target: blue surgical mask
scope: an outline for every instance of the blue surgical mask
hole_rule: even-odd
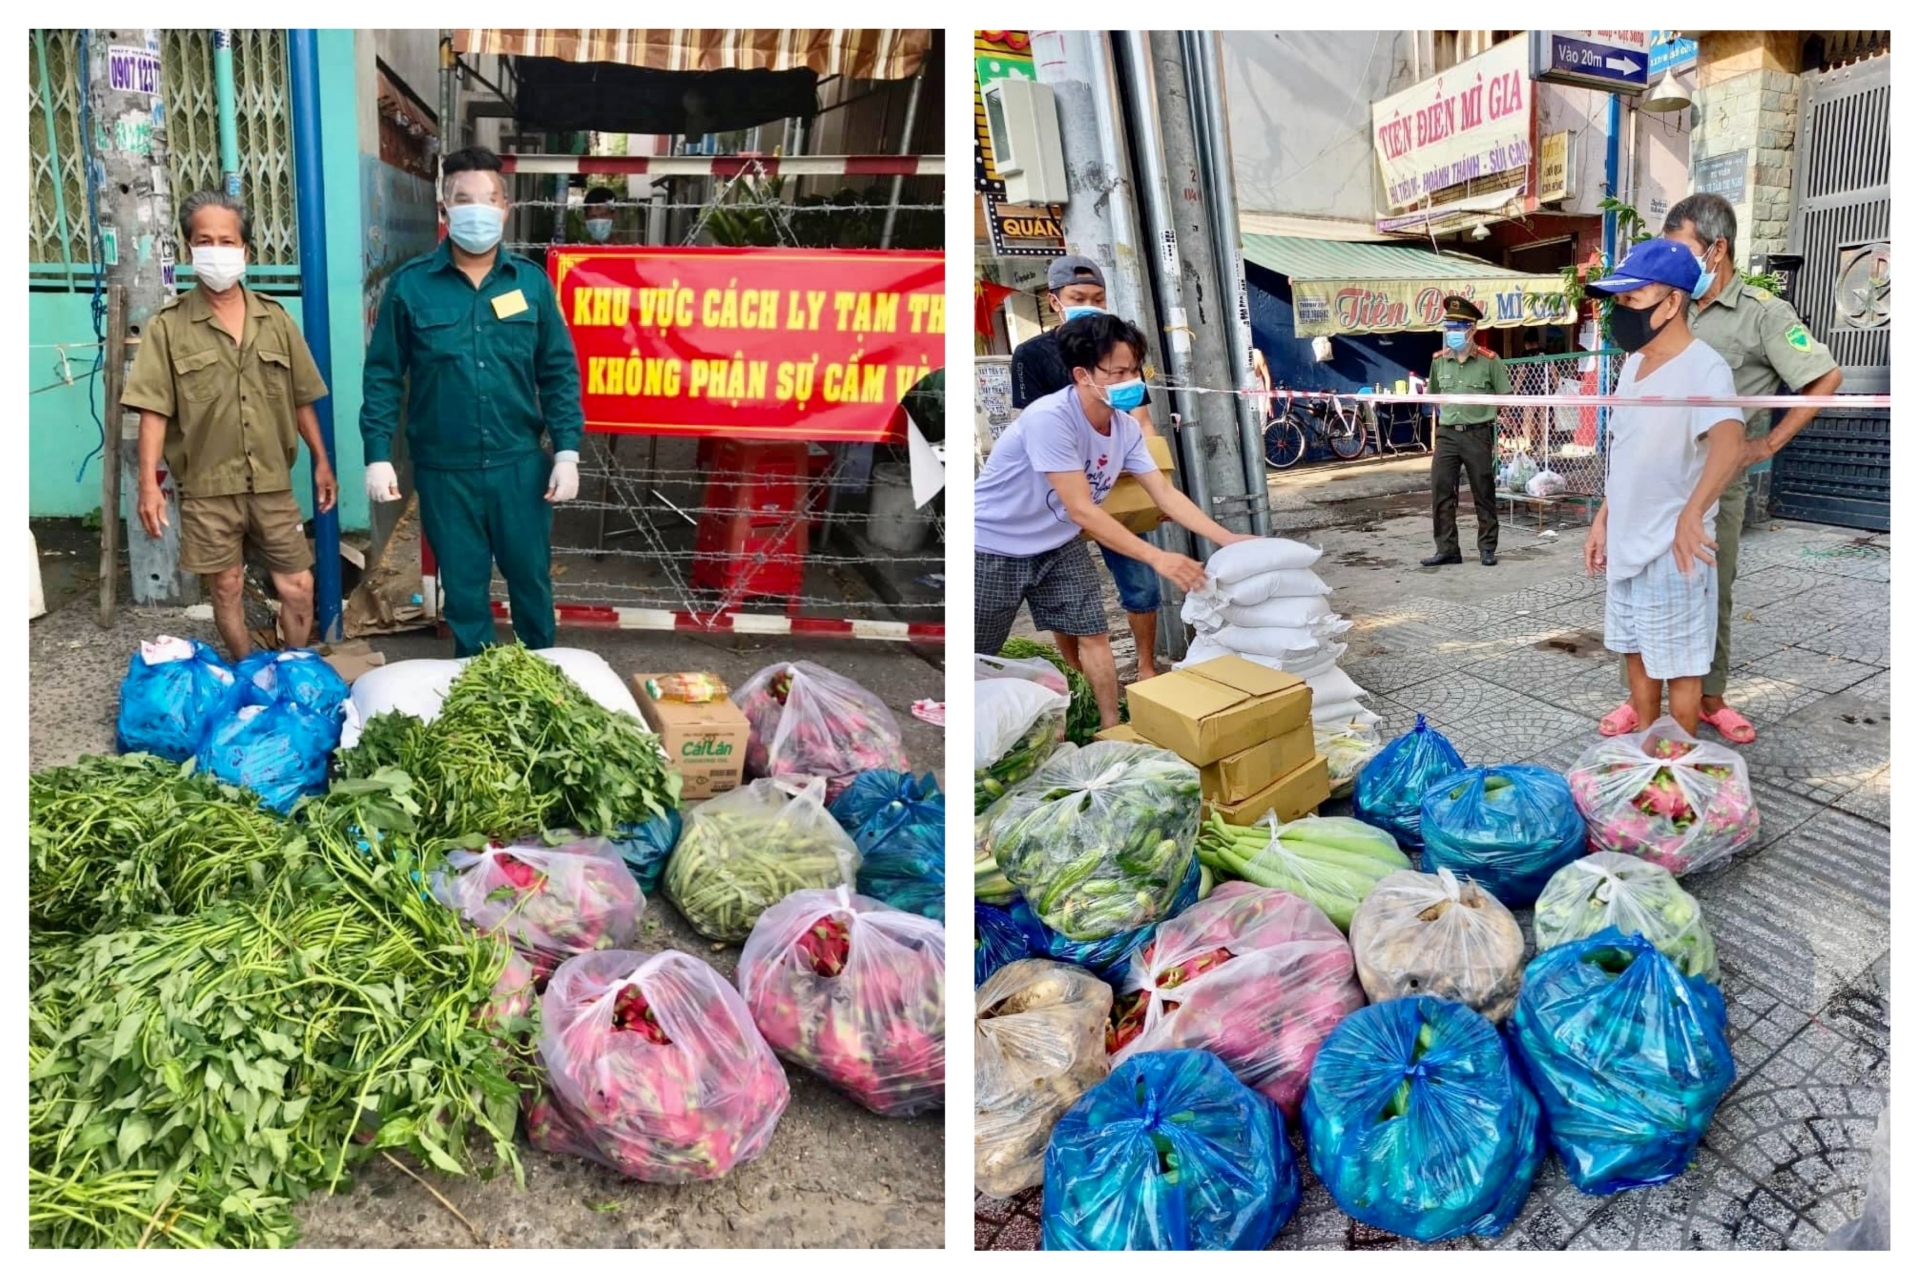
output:
[[[585,230],[590,239],[597,243],[605,243],[609,238],[612,227],[612,219],[585,219]]]
[[[1691,292],[1691,298],[1697,302],[1712,286],[1715,278],[1708,268],[1706,257],[1702,256],[1695,256],[1695,261],[1700,270],[1700,275]]]
[[[1064,321],[1069,322],[1085,316],[1104,314],[1103,308],[1084,305],[1077,305],[1064,308]]]
[[[1129,381],[1115,384],[1102,388],[1107,402],[1114,409],[1128,412],[1144,403],[1146,388],[1144,381],[1138,378]]]
[[[1448,349],[1455,352],[1466,350],[1469,334],[1460,330],[1447,330],[1444,336],[1445,343]]]
[[[448,212],[449,237],[463,250],[472,254],[483,254],[494,248],[501,240],[504,224],[504,212],[496,206],[473,204],[452,206]]]

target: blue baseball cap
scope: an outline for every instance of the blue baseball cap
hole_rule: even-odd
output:
[[[1585,292],[1590,296],[1609,296],[1628,292],[1649,284],[1664,284],[1690,294],[1699,279],[1700,268],[1691,251],[1678,241],[1657,238],[1636,244],[1608,276],[1587,285]]]

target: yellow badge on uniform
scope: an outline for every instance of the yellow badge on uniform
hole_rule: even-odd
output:
[[[492,298],[491,303],[497,318],[506,319],[524,312],[528,309],[527,304],[521,291],[517,289]]]

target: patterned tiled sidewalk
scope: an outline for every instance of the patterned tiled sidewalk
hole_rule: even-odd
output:
[[[1743,538],[1735,611],[1735,668],[1728,698],[1757,724],[1759,740],[1745,749],[1763,817],[1761,837],[1729,865],[1689,879],[1718,944],[1740,1078],[1721,1105],[1694,1167],[1666,1186],[1599,1198],[1578,1193],[1551,1154],[1519,1219],[1500,1240],[1459,1240],[1440,1247],[1522,1249],[1819,1249],[1826,1234],[1860,1213],[1871,1140],[1889,1081],[1890,828],[1889,540],[1806,526],[1785,526]],[[1400,597],[1391,613],[1355,614],[1345,668],[1369,691],[1388,735],[1406,731],[1420,713],[1449,736],[1469,763],[1533,762],[1564,770],[1594,738],[1593,723],[1621,700],[1616,661],[1599,644],[1602,582],[1582,576],[1569,556],[1566,575],[1540,578],[1526,589],[1460,603],[1417,596]],[[1419,1248],[1349,1220],[1308,1171],[1304,1202],[1274,1249]],[[1039,1191],[1009,1201],[976,1197],[976,1248],[1037,1248]]]

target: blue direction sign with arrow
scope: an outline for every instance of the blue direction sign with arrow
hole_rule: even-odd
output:
[[[1533,32],[1532,73],[1534,80],[1608,90],[1633,96],[1643,93],[1648,87],[1650,59],[1646,49],[1608,41],[1592,32]]]

